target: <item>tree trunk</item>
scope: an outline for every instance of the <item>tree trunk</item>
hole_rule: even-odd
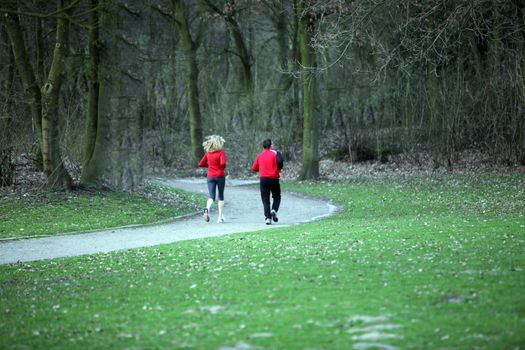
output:
[[[8,50],[4,53],[0,54],[0,60],[7,60],[7,69],[0,73],[0,80],[2,80],[2,87],[5,94],[4,98],[0,103],[2,107],[5,117],[0,118],[0,187],[11,186],[14,181],[14,171],[13,156],[14,142],[17,136],[14,134],[12,126],[14,106],[13,99],[13,85],[15,73],[15,63],[12,51]],[[1,38],[0,45],[9,47],[9,39],[6,31],[1,27],[0,32]]]
[[[239,71],[239,84],[244,93],[251,95],[254,87],[252,69],[252,58],[243,38],[242,32],[238,22],[235,18],[236,14],[236,5],[234,0],[229,1],[228,6],[226,6],[224,11],[219,8],[216,4],[216,1],[209,0],[205,0],[207,5],[224,19],[229,29],[237,50],[237,54],[241,62],[241,65]]]
[[[296,116],[297,120],[297,125],[303,125],[303,115],[300,111],[301,87],[299,79],[292,79],[292,94],[291,103],[289,109],[292,115]],[[293,70],[295,74],[299,69],[299,63],[301,59],[300,52],[299,27],[299,16],[296,15],[292,17],[294,22],[293,25],[292,48],[292,52],[291,52],[293,63]],[[302,140],[303,136],[303,128],[299,127],[294,128],[293,140],[296,141]],[[293,0],[293,7],[297,8],[297,0]]]
[[[99,115],[98,111],[99,99],[99,90],[100,86],[98,73],[100,60],[100,48],[98,43],[99,37],[99,12],[98,10],[99,0],[90,0],[89,6],[90,10],[88,16],[88,58],[89,62],[88,79],[88,87],[87,108],[85,126],[82,162],[81,184],[88,186],[95,186],[103,175],[103,169],[97,166],[98,163],[96,158],[94,158],[96,145],[102,143],[99,139],[103,136],[99,131],[98,124]]]
[[[145,34],[145,26],[143,13],[139,4],[125,0],[99,0],[99,20],[98,73],[98,97],[91,96],[97,100],[96,142],[89,163],[88,185],[109,186],[117,190],[132,191],[141,183],[145,172],[143,158],[143,123],[145,94],[144,81],[144,73],[141,68],[145,65],[143,55],[148,38]]]
[[[519,115],[517,119],[516,138],[518,140],[522,140],[517,142],[517,160],[520,165],[525,165],[525,133],[524,129],[525,123],[523,116],[525,109],[525,37],[525,0],[515,0],[515,5],[518,11],[519,24],[518,26],[520,29],[521,35],[523,39],[521,46],[521,76],[519,88],[521,93],[519,94],[520,98],[520,103],[522,108],[521,117]]]
[[[242,87],[243,91],[249,94],[253,94],[253,84],[252,69],[251,58],[248,50],[244,42],[239,24],[237,22],[233,17],[227,17],[227,23],[233,37],[236,48],[241,62],[240,73],[240,86]]]
[[[301,80],[303,96],[303,114],[304,118],[303,123],[303,152],[302,167],[299,176],[301,180],[316,180],[319,176],[319,154],[318,150],[319,132],[319,116],[315,109],[315,103],[317,96],[316,61],[316,54],[310,44],[311,36],[314,29],[313,24],[315,19],[305,9],[304,1],[298,1],[299,29],[300,50],[301,62]]]
[[[175,21],[182,43],[185,61],[184,63],[185,71],[185,87],[188,100],[188,108],[192,156],[192,162],[193,166],[197,166],[200,159],[204,155],[203,144],[202,118],[200,108],[198,81],[199,71],[197,61],[197,53],[198,43],[195,43],[191,37],[189,24],[187,20],[186,7],[183,0],[173,0]]]
[[[30,63],[29,57],[24,42],[22,30],[17,16],[8,12],[0,14],[0,16],[4,23],[12,48],[16,66],[19,73],[20,77],[25,93],[28,97],[32,119],[35,126],[36,127],[37,139],[40,146],[42,145],[42,130],[41,107],[41,94],[35,76],[33,69]]]
[[[36,55],[35,76],[38,86],[42,87],[45,79],[45,68],[44,63],[45,57],[44,38],[43,27],[41,18],[35,18],[36,46]],[[38,141],[32,152],[33,152],[34,156],[34,164],[38,170],[43,171],[43,165],[41,136],[41,132],[39,131]],[[33,0],[34,6],[38,6],[38,0]],[[41,124],[41,119],[38,123]],[[35,121],[32,122],[35,124]]]
[[[273,20],[277,37],[277,41],[279,50],[279,69],[285,72],[280,77],[277,87],[280,91],[287,92],[295,81],[293,74],[297,67],[297,27],[296,25],[297,19],[294,20],[293,31],[291,34],[288,29],[290,19],[282,2],[277,2],[274,4],[276,13]],[[291,41],[292,49],[289,48]],[[298,16],[290,16],[295,18]]]
[[[35,19],[36,45],[36,69],[35,75],[39,86],[43,85],[45,77],[45,72],[44,61],[45,57],[44,40],[44,36],[42,22],[41,18],[37,17]],[[33,0],[33,5],[37,8],[39,0]]]
[[[56,41],[51,65],[47,80],[41,90],[42,96],[42,151],[44,166],[44,173],[48,187],[57,187],[62,186],[68,188],[72,186],[72,180],[63,163],[60,149],[59,126],[59,96],[63,75],[64,61],[67,51],[67,47],[69,24],[64,12],[60,13],[64,10],[64,5],[67,5],[67,1],[57,0],[57,7]]]

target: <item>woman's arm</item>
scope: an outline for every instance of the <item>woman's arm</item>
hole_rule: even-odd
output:
[[[207,156],[207,152],[202,158],[199,163],[198,165],[199,167],[203,167],[203,168],[208,166]]]
[[[227,161],[226,157],[226,153],[223,151],[220,156],[220,165],[222,169],[225,169],[226,167]]]

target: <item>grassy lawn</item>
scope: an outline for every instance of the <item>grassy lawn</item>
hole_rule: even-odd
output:
[[[488,175],[470,174],[380,179],[356,179],[342,183],[284,183],[285,188],[331,199],[344,207],[344,212],[324,220],[288,228],[182,242],[156,247],[74,258],[0,266],[0,349],[257,349],[525,349],[525,174]]]
[[[52,192],[26,193],[19,196],[14,200],[13,196],[0,199],[0,238],[23,237],[39,235],[51,235],[69,232],[78,232],[130,225],[152,223],[197,211],[196,201],[202,201],[202,197],[163,186],[149,184],[143,191],[155,195],[155,200],[134,194],[128,193],[106,191],[90,192],[85,191],[71,192]]]

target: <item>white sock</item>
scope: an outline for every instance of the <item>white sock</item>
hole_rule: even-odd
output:
[[[224,200],[219,200],[218,203],[218,212],[219,210],[218,218],[220,219],[224,219],[224,217],[223,215],[225,203]]]

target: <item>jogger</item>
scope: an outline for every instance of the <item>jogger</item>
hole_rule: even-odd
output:
[[[210,210],[216,198],[216,192],[218,189],[218,214],[217,223],[224,223],[224,208],[225,204],[224,199],[225,177],[226,159],[226,154],[222,149],[225,140],[220,136],[216,135],[207,136],[203,146],[206,152],[206,153],[200,161],[199,163],[199,167],[208,167],[207,178],[207,183],[209,195],[203,215],[204,221],[209,222],[210,218]]]
[[[280,188],[279,179],[265,178],[260,178],[260,191],[264,209],[265,218],[271,218],[276,222],[278,221],[276,214],[278,212],[281,200],[281,192]],[[270,208],[270,193],[272,196],[273,201]]]
[[[263,141],[263,145],[264,151],[257,156],[252,166],[252,170],[255,172],[259,172],[260,180],[260,187],[261,199],[263,203],[265,219],[265,223],[269,226],[272,222],[278,222],[277,213],[279,209],[281,201],[281,194],[279,178],[280,178],[280,171],[283,167],[283,159],[280,152],[272,149],[272,141],[269,139]],[[270,207],[270,193],[271,193],[273,201]]]

